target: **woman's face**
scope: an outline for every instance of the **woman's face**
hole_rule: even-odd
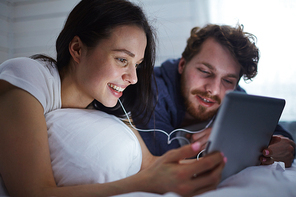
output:
[[[102,103],[105,107],[111,107],[115,106],[126,87],[137,82],[136,68],[143,60],[147,41],[145,33],[142,29],[136,26],[129,26],[120,26],[115,28],[109,38],[100,41],[98,45],[93,49],[88,51],[84,49],[81,53],[81,58],[75,70],[75,82],[77,86],[77,90],[80,94],[79,99],[89,99],[90,102],[95,99]]]

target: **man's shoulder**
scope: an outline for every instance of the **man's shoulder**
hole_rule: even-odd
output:
[[[156,77],[161,78],[171,78],[171,76],[176,74],[177,72],[178,74],[178,66],[180,59],[169,59],[165,61],[161,64],[161,65],[154,68],[154,72]]]

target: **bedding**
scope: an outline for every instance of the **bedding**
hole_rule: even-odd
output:
[[[121,121],[115,117],[96,110],[66,109],[60,109],[48,114],[46,117],[48,126],[49,139],[52,158],[53,171],[58,185],[66,185],[83,183],[104,182],[116,180],[134,174],[140,169],[141,159],[141,149],[137,139],[133,132]],[[231,196],[236,197],[253,196],[268,197],[272,196],[291,197],[296,196],[296,167],[295,162],[291,168],[285,168],[283,162],[276,162],[272,165],[266,166],[255,166],[247,168],[239,173],[221,182],[217,190],[211,191],[198,196],[205,197],[212,197]],[[177,197],[178,195],[173,193],[169,193],[162,195],[140,192],[136,192],[117,196],[124,197],[155,197],[159,196],[172,197]],[[135,168],[133,162],[138,163]],[[129,169],[135,169],[130,172]],[[69,158],[72,162],[68,162]]]
[[[274,164],[267,166],[257,166],[249,167],[234,175],[222,181],[216,190],[210,191],[200,195],[195,196],[198,197],[296,197],[296,159],[291,168],[284,168],[284,163],[280,162],[275,162]],[[168,193],[164,195],[151,194],[147,193],[141,193],[133,193],[122,195],[118,195],[118,197],[159,197],[157,196],[166,197],[180,197],[179,195],[172,193]]]
[[[132,175],[136,173],[140,170],[142,159],[142,155],[141,148],[136,136],[123,122],[116,117],[94,109],[59,109],[46,114],[46,118],[50,151],[53,171],[56,182],[58,186],[80,184],[101,183],[115,181]]]
[[[142,159],[141,149],[138,140],[132,131],[121,121],[117,118],[100,111],[88,109],[58,109],[47,114],[46,117],[48,129],[48,135],[50,147],[53,170],[56,181],[59,186],[67,185],[93,183],[100,183],[114,181],[135,174],[140,170]],[[247,197],[251,196],[270,197],[276,196],[287,197],[296,197],[296,159],[291,168],[285,168],[283,162],[277,162],[268,166],[257,166],[249,167],[221,182],[217,189],[197,196],[202,197],[219,197],[223,196],[232,197]],[[140,192],[118,195],[120,197],[157,197],[161,196],[168,197],[179,197],[177,194],[169,193],[162,195]],[[8,196],[6,192],[0,176],[0,196]]]

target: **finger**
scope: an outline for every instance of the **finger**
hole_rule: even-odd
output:
[[[295,150],[296,145],[295,142],[288,138],[286,140],[290,143],[291,147],[292,145]]]
[[[192,140],[195,141],[200,140],[202,138],[206,138],[204,139],[208,140],[208,138],[211,133],[212,128],[208,128],[200,132],[196,133],[192,135]]]
[[[191,196],[199,194],[216,188],[220,181],[221,177],[221,173],[224,166],[225,165],[223,161],[222,162],[223,157],[221,153],[217,152],[214,153],[208,156],[204,159],[200,160],[195,160],[194,163],[186,163],[189,165],[182,165],[185,167],[188,178],[185,182],[182,182],[185,184],[185,188],[193,188],[191,189],[187,189],[179,194],[182,196]],[[219,160],[218,161],[218,162],[214,164],[215,159]],[[193,174],[197,175],[193,178]],[[190,174],[187,173],[189,172]]]
[[[222,162],[211,171],[207,171],[206,173],[202,174],[196,177],[194,183],[200,187],[196,190],[194,195],[200,194],[205,192],[208,191],[212,190],[216,188],[220,182],[221,178],[221,174],[225,164],[226,163]]]
[[[273,151],[269,148],[267,148],[262,151],[263,156],[268,157],[272,157],[273,155]]]
[[[185,136],[186,140],[187,138],[192,144],[192,134],[190,133],[186,133]]]
[[[190,140],[192,136],[192,134],[188,133],[184,135],[186,136],[185,137]]]
[[[206,142],[202,143],[201,148],[201,150],[204,150],[206,148],[207,142],[206,140]]]
[[[192,134],[192,140],[196,141],[205,136],[207,134],[204,132],[200,132],[202,133],[198,133]]]
[[[204,149],[205,149],[206,146],[208,141],[208,135],[205,135],[200,138],[196,140],[192,140],[194,139],[192,137],[191,140],[192,143],[196,142],[200,142],[202,151]]]
[[[222,162],[217,163],[217,165],[213,165],[210,169],[206,171],[206,170],[203,171],[198,175],[202,178],[211,178],[211,176],[220,176],[220,171],[221,173],[225,165],[226,161],[225,157],[222,161]],[[208,158],[203,158],[206,159]],[[218,152],[217,153],[218,155]]]
[[[198,167],[197,169],[193,169],[195,170],[195,174],[198,176],[212,170],[219,165],[223,164],[223,167],[226,161],[226,159],[224,157],[220,152],[215,152],[200,158],[198,161]]]
[[[270,165],[274,163],[274,161],[272,157],[266,157],[262,156],[260,157],[261,165]]]
[[[282,136],[278,135],[274,135],[273,137],[279,138],[282,140],[276,139],[279,141],[272,141],[276,143],[282,141],[288,141],[288,143],[289,143],[295,148],[296,145],[295,142],[287,137]]]
[[[208,141],[207,142],[207,138],[203,137],[205,138],[202,138],[196,141],[191,141],[191,143],[199,142],[201,145],[201,150],[205,149],[206,146]]]
[[[174,149],[167,152],[163,157],[166,161],[167,162],[178,162],[183,159],[190,158],[191,158],[197,155],[197,154],[201,149],[201,145],[199,142],[195,142],[195,143],[183,146],[177,149]]]
[[[206,136],[203,136],[200,138],[196,140],[193,140],[193,138],[191,139],[193,143],[194,142],[200,142],[202,147],[204,145],[206,144],[208,140],[208,136],[204,135]]]

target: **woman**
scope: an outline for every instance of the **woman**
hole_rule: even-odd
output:
[[[144,112],[151,108],[151,92],[150,81],[153,69],[154,55],[154,40],[153,33],[141,9],[125,0],[82,0],[71,12],[56,42],[57,56],[57,61],[45,56],[34,56],[35,60],[28,58],[18,58],[6,61],[0,67],[0,123],[1,127],[0,136],[0,173],[10,196],[108,196],[138,191],[158,193],[175,192],[184,196],[192,196],[215,188],[219,182],[219,178],[224,164],[223,157],[219,152],[197,161],[181,163],[182,159],[192,157],[198,153],[201,145],[194,144],[171,151],[159,158],[153,158],[139,137],[143,154],[141,171],[124,179],[107,183],[79,185],[63,187],[57,187],[52,172],[45,115],[53,110],[61,108],[86,108],[95,100],[94,104],[96,108],[118,116],[122,115],[117,106],[117,102],[120,97],[127,110],[135,114]]]

